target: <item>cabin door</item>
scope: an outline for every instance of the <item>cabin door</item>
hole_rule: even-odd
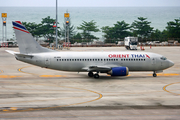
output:
[[[156,65],[156,60],[157,59],[153,58],[151,60],[152,65]]]
[[[45,67],[48,67],[50,64],[50,58],[45,58]]]

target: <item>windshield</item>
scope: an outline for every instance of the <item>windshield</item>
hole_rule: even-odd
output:
[[[168,59],[167,58],[163,56],[159,59],[164,60]]]
[[[133,45],[137,45],[137,42],[132,42],[129,44]]]

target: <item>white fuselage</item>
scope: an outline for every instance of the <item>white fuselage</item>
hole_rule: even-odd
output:
[[[172,66],[173,64],[174,63],[169,60],[165,59],[166,60],[161,59],[162,55],[157,54],[153,53],[141,52],[50,52],[46,53],[41,53],[31,54],[35,57],[15,57],[19,60],[42,67],[59,70],[66,71],[74,71],[79,72],[86,71],[88,70],[84,69],[90,66],[101,66],[116,67],[120,67],[124,66],[129,68],[129,71],[159,71],[163,70]]]

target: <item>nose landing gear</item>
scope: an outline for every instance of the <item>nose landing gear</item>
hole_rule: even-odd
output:
[[[153,77],[157,77],[156,71],[154,71],[153,76]]]

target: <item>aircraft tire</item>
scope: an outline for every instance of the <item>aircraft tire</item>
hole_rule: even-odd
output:
[[[94,78],[97,78],[95,79],[99,78],[99,74],[94,74]]]
[[[153,77],[157,77],[157,74],[155,73],[153,73]]]
[[[94,76],[93,72],[89,72],[88,75],[89,77],[93,77]]]

